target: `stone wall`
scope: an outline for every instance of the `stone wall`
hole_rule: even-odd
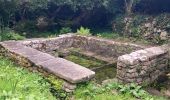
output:
[[[111,40],[105,39],[94,37],[78,36],[79,35],[75,36],[74,37],[73,47],[77,48],[81,48],[86,51],[90,51],[97,54],[102,56],[105,57],[113,57],[117,59],[117,57],[118,57],[124,54],[132,52],[138,50],[145,48],[147,47],[139,45],[138,45],[130,43],[126,43],[118,42]]]
[[[104,57],[112,57],[116,58],[124,54],[128,53],[145,48],[147,47],[139,45],[138,45],[130,43],[126,43],[116,42],[111,40],[98,38],[96,37],[92,37],[82,36],[71,34],[65,34],[67,35],[62,35],[58,37],[54,38],[44,39],[34,39],[22,41],[21,42],[25,45],[33,48],[44,52],[49,52],[54,50],[63,49],[71,48],[71,47],[75,48],[79,48],[85,51],[93,52],[94,53],[100,55]]]
[[[74,86],[75,84],[88,81],[94,77],[95,76],[95,72],[91,71],[91,70],[79,65],[67,60],[61,58],[55,57],[32,48],[28,47],[24,45],[20,42],[14,41],[9,41],[5,42],[0,42],[0,55],[3,56],[7,57],[14,61],[18,64],[32,71],[36,71],[43,73],[43,75],[47,76],[49,75],[53,75],[64,80],[66,82],[63,84],[63,88],[68,91],[70,90],[70,91],[74,90],[72,89],[74,88],[69,86]]]
[[[59,37],[51,38],[46,38],[30,39],[22,41],[20,41],[22,44],[27,46],[28,47],[29,47],[39,50],[39,51],[48,52],[59,49],[63,49],[72,47],[73,41],[74,43],[74,37],[73,39],[74,35],[72,34],[68,34],[64,35],[60,35]]]
[[[145,46],[136,45],[136,44],[116,42],[111,40],[104,39],[93,37],[80,36],[72,34],[66,34],[55,38],[39,39],[33,39],[21,41],[16,41],[0,42],[0,55],[6,56],[11,58],[19,64],[28,68],[35,70],[40,70],[40,72],[50,73],[67,81],[68,82],[73,84],[82,82],[87,81],[94,77],[95,73],[88,69],[74,63],[61,58],[55,57],[48,54],[45,52],[50,52],[54,50],[71,48],[71,47],[83,49],[83,50],[92,52],[106,58],[110,57],[111,59],[118,58],[117,65],[117,77],[120,82],[127,83],[149,84],[156,80],[160,75],[165,73],[168,68],[168,64],[169,56],[170,52],[169,45],[166,45],[159,47],[146,48]]]
[[[118,58],[117,67],[117,77],[120,82],[127,83],[133,83],[142,84],[146,85],[151,83],[155,81],[161,75],[165,73],[168,68],[168,51],[165,49],[161,47],[151,47],[153,48],[148,48],[146,49],[133,52],[132,53],[121,56]]]

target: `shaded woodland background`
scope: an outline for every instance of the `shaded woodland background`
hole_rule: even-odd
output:
[[[7,28],[15,31],[21,34],[27,34],[27,36],[31,36],[35,33],[48,32],[55,32],[59,30],[64,27],[69,27],[74,31],[81,26],[90,28],[94,31],[99,30],[108,30],[117,33],[121,35],[134,36],[140,36],[141,33],[143,36],[147,36],[147,39],[154,36],[150,36],[158,32],[160,37],[162,31],[167,37],[169,34],[170,21],[169,20],[170,14],[169,16],[170,10],[170,1],[168,0],[110,0],[0,0],[0,28],[1,34]]]

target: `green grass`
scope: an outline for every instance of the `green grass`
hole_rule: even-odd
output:
[[[55,100],[55,97],[53,97],[49,90],[50,90],[51,85],[45,81],[43,77],[40,75],[36,73],[32,73],[26,70],[19,67],[12,62],[8,59],[0,57],[0,100],[36,100]]]
[[[109,32],[100,32],[102,33],[97,33],[96,36],[99,37],[108,39],[112,39],[116,41],[127,42],[129,42],[139,44],[145,45],[152,44],[152,43],[144,39],[139,37],[137,38],[138,37],[133,37],[121,36],[117,33]]]
[[[75,91],[74,96],[75,100],[123,100],[130,99],[128,100],[133,100],[137,99],[127,94],[121,95],[123,94],[117,94],[119,93],[115,92],[114,88],[113,90],[108,90],[104,87],[100,86],[98,86],[94,83],[89,83],[85,85],[80,85],[79,88]]]

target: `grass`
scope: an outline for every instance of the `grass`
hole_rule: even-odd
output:
[[[56,97],[54,97],[50,91],[52,87],[50,83],[39,74],[37,73],[32,73],[24,69],[13,63],[13,62],[6,58],[0,57],[0,100],[56,100]],[[138,92],[140,91],[144,91],[140,88],[136,88],[137,86],[136,87],[132,89],[127,86],[122,85],[115,83],[108,84],[104,86],[99,86],[95,83],[89,83],[87,84],[79,85],[75,92],[70,96],[76,100],[124,100],[128,99],[131,100],[135,100],[138,98],[144,100],[165,100],[164,98],[160,97],[156,97],[152,96],[145,92]],[[114,39],[120,41],[131,42],[135,42],[141,40],[139,39],[122,37],[117,34],[113,33],[105,32],[107,33],[100,33],[96,35],[96,36],[109,39]],[[79,63],[80,65],[88,67],[93,66],[100,66],[100,63],[91,61],[87,59],[81,58],[74,56],[70,56],[66,59],[73,59],[75,63]],[[53,83],[54,87],[60,90],[63,83],[62,81],[58,81],[52,77],[47,78]],[[56,92],[55,96],[63,97],[65,98],[65,92],[60,93],[60,91],[53,90]],[[9,35],[7,38],[12,37],[12,39],[16,40],[21,37],[14,34],[14,36]],[[52,37],[57,35],[55,34],[48,33],[48,34],[44,33],[44,37]],[[147,42],[143,40],[142,40],[138,43],[143,43]],[[42,34],[39,36],[42,37]]]
[[[141,86],[133,85],[135,84],[126,85],[122,85],[118,83],[114,82],[103,85],[98,85],[94,83],[83,84],[83,85],[81,84],[74,93],[73,99],[74,98],[76,100],[128,100],[126,99],[131,100],[166,100],[165,98],[161,97],[157,97],[150,95],[144,90],[143,90]]]
[[[149,45],[153,43],[150,42],[145,40],[145,39],[137,37],[136,38],[134,37],[121,36],[117,33],[109,32],[100,32],[102,33],[97,33],[96,36],[99,37],[109,39],[114,39],[115,41],[128,42],[139,44],[145,45]]]
[[[6,58],[0,57],[0,100],[56,100],[56,98],[51,94],[50,90],[51,86],[40,74],[36,73],[32,73],[16,65],[8,59]],[[121,85],[117,83],[109,83],[106,85],[100,85],[100,86],[94,83],[89,83],[85,84],[80,84],[76,90],[72,95],[70,95],[68,99],[74,98],[76,100],[125,100],[127,99],[132,100],[136,100],[136,97],[141,98],[143,99],[141,100],[165,100],[164,98],[158,97],[154,97],[150,95],[145,92],[141,92],[144,91],[140,87],[134,86],[128,86]],[[64,97],[64,99],[66,95],[64,92],[60,93],[61,92],[55,92],[58,93],[54,95],[60,95],[60,97]]]
[[[26,70],[19,67],[12,62],[5,58],[0,57],[0,100],[36,100],[55,100],[55,97],[53,96],[52,95],[49,90],[50,90],[50,84],[44,80],[44,78],[40,75],[36,73],[32,73]]]

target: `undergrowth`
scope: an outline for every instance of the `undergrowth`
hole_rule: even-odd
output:
[[[150,95],[144,90],[143,90],[141,86],[138,86],[134,84],[127,85],[123,85],[118,83],[112,82],[114,83],[110,83],[106,85],[98,85],[94,83],[83,84],[79,85],[78,89],[76,90],[74,94],[74,98],[77,100],[128,100],[126,99],[133,100],[138,100],[136,99],[143,100],[167,100],[162,97],[155,97]]]
[[[43,77],[36,73],[32,73],[26,70],[19,67],[12,62],[5,58],[0,57],[0,100],[55,100],[55,97],[50,93],[50,89],[51,85],[46,81],[45,81]]]

